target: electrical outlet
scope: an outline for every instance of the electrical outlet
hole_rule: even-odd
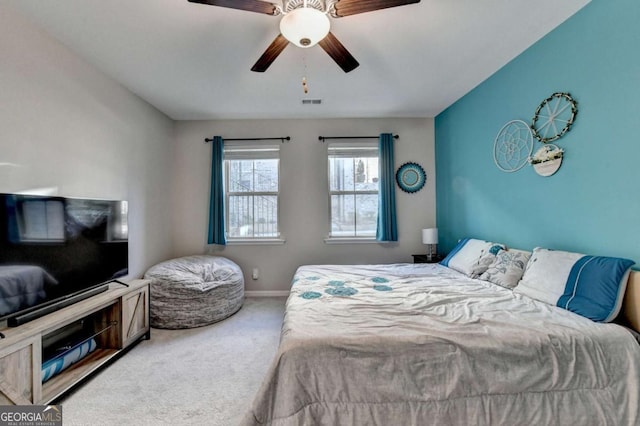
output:
[[[258,268],[253,268],[252,275],[252,279],[254,280],[258,280],[259,276],[259,272]]]

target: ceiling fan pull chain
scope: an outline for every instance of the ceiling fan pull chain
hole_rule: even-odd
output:
[[[306,53],[307,52],[303,52],[303,60],[304,72],[302,80],[302,84],[303,90],[305,94],[308,94],[308,89],[306,77],[307,73]]]

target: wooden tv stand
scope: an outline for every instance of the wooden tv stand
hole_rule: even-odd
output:
[[[47,404],[54,400],[133,344],[150,335],[149,316],[149,280],[134,280],[127,283],[129,287],[116,283],[110,284],[107,291],[96,295],[17,327],[0,329],[5,338],[0,339],[0,405]],[[64,330],[79,326],[91,329],[95,334],[97,348],[87,356],[44,383],[41,382],[43,342],[49,342]]]

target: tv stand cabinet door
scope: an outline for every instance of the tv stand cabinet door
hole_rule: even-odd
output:
[[[122,297],[122,325],[123,347],[127,347],[149,331],[149,288],[148,284],[127,294]]]
[[[0,349],[0,405],[28,405],[33,404],[40,399],[41,389],[41,340],[39,335],[37,336],[20,342],[10,347]]]

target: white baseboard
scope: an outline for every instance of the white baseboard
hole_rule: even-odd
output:
[[[265,291],[245,291],[245,293],[244,293],[246,297],[285,297],[289,296],[290,291],[286,290],[276,291],[269,291],[263,290]]]

